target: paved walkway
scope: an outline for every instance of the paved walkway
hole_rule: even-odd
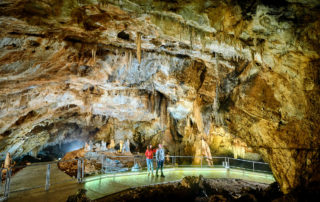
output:
[[[234,178],[241,179],[258,182],[267,183],[269,184],[275,181],[272,174],[255,173],[255,172],[232,169],[228,170],[224,168],[174,168],[170,169],[165,169],[164,174],[166,177],[164,178],[147,176],[147,172],[131,173],[133,172],[127,173],[111,175],[103,175],[95,177],[90,177],[86,178],[86,182],[83,187],[87,190],[87,196],[91,199],[97,199],[107,195],[115,193],[130,188],[149,185],[158,184],[174,181],[180,180],[186,176],[197,176],[202,175],[206,178]]]
[[[66,174],[59,169],[58,168],[56,162],[51,165],[51,174],[50,183],[51,185],[49,191],[45,191],[46,173],[47,168],[47,164],[33,164],[24,168],[14,175],[11,179],[9,199],[7,200],[10,202],[24,202],[30,201],[35,202],[40,201],[47,202],[45,201],[51,202],[66,201],[67,197],[77,192],[78,189],[84,186],[81,184],[77,184],[77,181]],[[26,191],[20,191],[24,189]]]
[[[57,202],[58,201],[66,201],[69,196],[75,194],[79,188],[83,188],[87,189],[87,196],[92,200],[100,198],[110,194],[125,190],[125,189],[148,185],[157,184],[180,180],[186,176],[197,176],[201,174],[206,178],[235,178],[258,182],[269,183],[275,182],[272,174],[259,173],[234,169],[228,170],[224,168],[168,168],[164,170],[165,178],[147,176],[146,172],[132,172],[100,175],[85,178],[85,183],[81,184],[77,184],[76,179],[72,178],[57,168],[57,164],[51,164],[51,185],[49,191],[44,191],[45,179],[47,165],[43,165],[31,166],[25,168],[12,177],[12,180],[9,198],[9,202],[15,202],[30,201],[34,202],[39,201]],[[19,191],[19,190],[31,188],[29,187],[40,187],[31,190]]]

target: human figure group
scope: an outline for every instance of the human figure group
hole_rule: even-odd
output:
[[[149,177],[150,173],[153,177],[153,156],[155,152],[155,155],[157,164],[156,173],[156,177],[158,177],[158,172],[159,168],[161,172],[161,177],[165,177],[163,173],[163,166],[165,158],[165,153],[162,144],[159,144],[157,149],[156,150],[152,148],[152,145],[149,145],[145,153],[147,165],[148,175]]]

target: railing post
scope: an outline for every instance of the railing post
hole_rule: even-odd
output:
[[[103,154],[101,162],[101,173],[105,172],[104,171],[104,164],[105,156]]]
[[[228,160],[228,168],[230,168],[230,166],[229,157],[227,158]]]
[[[10,190],[11,178],[12,174],[12,170],[10,168],[9,172],[7,186],[7,199],[9,196]]]
[[[48,191],[50,186],[50,170],[51,166],[49,163],[47,166],[46,179],[45,190]]]
[[[203,161],[202,163],[203,159],[203,156],[201,156],[201,167],[202,169]]]
[[[83,182],[84,176],[85,166],[84,168],[85,164],[84,166],[85,162],[85,159],[83,159],[82,162],[81,176],[81,182]]]
[[[1,171],[0,176],[2,178],[0,178],[2,182],[3,174],[3,172],[4,168],[1,168],[0,171]],[[2,183],[0,183],[0,192],[2,188]]]
[[[77,182],[80,183],[81,183],[81,167],[82,163],[80,159],[78,159],[77,162]]]
[[[172,168],[173,166],[173,156],[171,156],[172,160]]]
[[[253,162],[253,173],[255,171],[254,160]]]
[[[10,190],[11,174],[11,169],[5,168],[7,170],[6,173],[5,185],[4,190],[4,198],[7,199],[8,199]],[[1,169],[1,176],[2,178],[2,173],[3,169]]]

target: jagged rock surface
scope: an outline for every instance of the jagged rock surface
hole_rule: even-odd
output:
[[[212,151],[218,151],[222,142],[229,151],[242,145],[247,151],[259,152],[265,161],[269,162],[276,179],[285,193],[298,186],[319,181],[320,109],[320,76],[319,64],[320,14],[318,1],[285,0],[273,1],[159,1],[125,0],[121,1],[87,0],[5,0],[0,3],[0,109],[0,149],[3,156],[8,152],[15,156],[38,151],[45,146],[67,139],[91,138],[108,141],[114,139],[116,143],[127,138],[136,148],[143,149],[147,144],[164,142],[170,154],[196,154],[199,150],[203,139],[207,142]]]

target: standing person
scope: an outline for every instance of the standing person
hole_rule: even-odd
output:
[[[154,153],[152,149],[152,145],[149,145],[145,153],[146,159],[147,164],[148,176],[150,175],[150,170],[151,172],[152,177],[153,175],[153,153]]]
[[[161,177],[166,177],[163,174],[163,165],[165,158],[165,153],[163,148],[161,144],[159,144],[159,147],[156,152],[156,158],[157,164],[156,175],[158,178],[158,170],[160,167],[161,171]]]

